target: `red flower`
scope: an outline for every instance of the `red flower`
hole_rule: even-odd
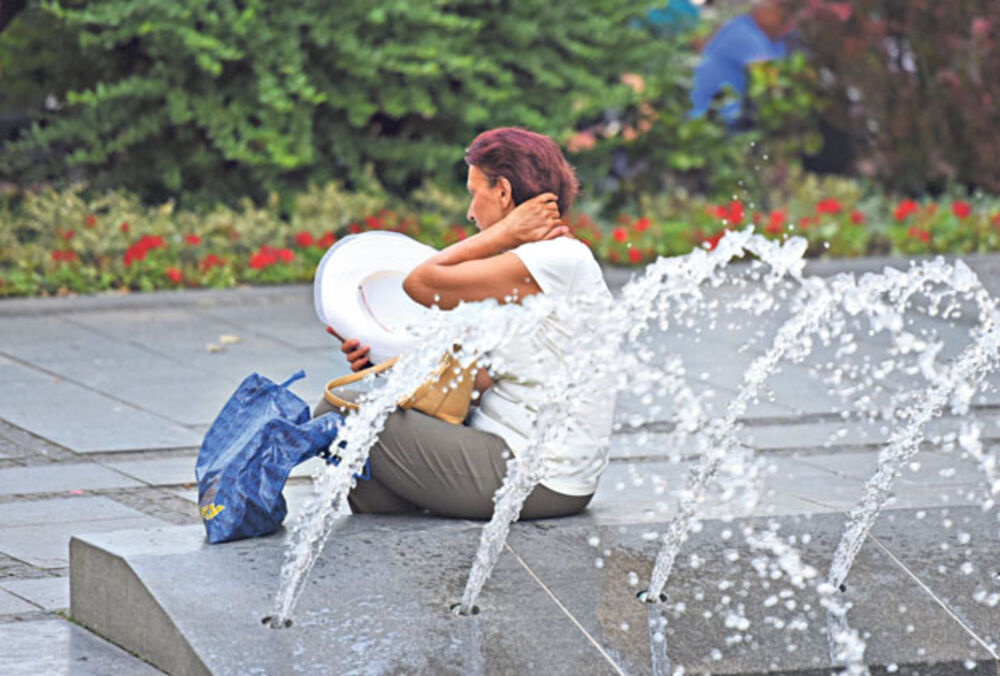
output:
[[[971,212],[971,207],[966,201],[954,201],[952,205],[952,211],[956,217],[962,220],[969,216]]]
[[[128,222],[122,222],[119,227],[120,232],[124,233],[128,233],[130,229],[130,226]]]
[[[744,216],[744,208],[742,204],[739,200],[734,200],[730,203],[727,216],[729,223],[734,224],[742,223]]]
[[[328,231],[318,239],[315,244],[318,248],[327,249],[332,246],[335,241],[335,237],[332,231]]]
[[[164,247],[163,237],[144,235],[137,241],[130,245],[123,256],[123,261],[126,266],[130,266],[132,262],[144,260],[147,252],[153,249]]]
[[[97,221],[95,216],[91,214],[92,215],[87,215],[84,219],[84,223],[85,227],[90,228],[95,227]]]
[[[379,229],[383,226],[380,218],[372,216],[368,216],[364,218],[365,225],[370,229]]]
[[[842,205],[836,199],[828,198],[819,201],[816,205],[815,209],[817,214],[839,214],[842,210]]]
[[[217,266],[221,267],[225,265],[225,261],[215,254],[213,253],[208,253],[201,262],[200,267],[203,272],[206,272],[213,267]]]
[[[252,269],[261,269],[273,264],[276,262],[274,257],[266,253],[258,252],[251,255],[248,265]]]
[[[865,217],[863,213],[857,210],[852,210],[850,217],[850,222],[855,225],[862,225],[865,221]]]
[[[930,238],[930,232],[924,229],[914,227],[910,227],[907,232],[907,236],[912,239],[916,239],[925,244],[929,242]]]
[[[165,275],[169,280],[175,284],[179,283],[181,281],[182,275],[180,270],[176,268],[172,267],[168,267],[165,271]]]
[[[650,227],[650,220],[645,217],[640,218],[634,223],[633,228],[636,232],[643,232]]]
[[[894,217],[897,222],[900,222],[904,220],[911,214],[918,209],[917,203],[908,199],[900,202],[897,206],[894,213]]]
[[[642,254],[638,249],[634,248],[630,248],[628,251],[628,259],[630,263],[635,264],[639,264],[642,259]]]
[[[353,234],[357,234],[361,232],[361,228],[357,223],[353,223],[348,228],[349,232]]]
[[[806,216],[808,217],[803,217],[799,219],[798,225],[800,229],[805,230],[809,228],[813,224],[814,220],[813,218]]]
[[[628,234],[625,228],[621,227],[617,227],[612,230],[612,237],[616,242],[623,243],[628,239]]]
[[[314,239],[311,233],[304,231],[300,231],[294,237],[295,245],[301,248],[306,248],[314,244]]]
[[[462,241],[468,237],[468,233],[464,227],[457,225],[455,225],[450,228],[452,234],[457,241]]]
[[[53,250],[51,253],[51,260],[58,262],[71,262],[77,259],[77,253],[71,250]]]
[[[58,233],[66,242],[72,240],[76,233],[72,230],[65,230]]]
[[[266,245],[262,245],[256,253],[252,254],[249,260],[249,267],[253,269],[261,269],[280,262],[286,263],[291,262],[294,258],[294,254],[290,249],[284,248],[277,248]]]
[[[708,250],[710,251],[715,249],[722,237],[726,234],[727,230],[721,230],[705,240],[708,246]]]
[[[195,246],[201,243],[201,239],[198,235],[194,234],[189,234],[184,237],[185,242],[189,245]]]
[[[126,267],[130,266],[134,261],[142,261],[145,257],[146,253],[145,249],[139,248],[134,245],[127,249],[123,256],[123,262]]]
[[[786,221],[786,212],[783,210],[773,210],[768,217],[768,223],[766,224],[764,229],[766,233],[774,235],[780,234]]]
[[[1000,212],[998,212],[992,216],[991,221],[994,226],[1000,228]]]

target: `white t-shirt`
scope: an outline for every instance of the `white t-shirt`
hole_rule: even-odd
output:
[[[585,318],[571,312],[549,314],[534,334],[513,340],[493,353],[508,366],[508,373],[493,373],[495,384],[483,393],[469,420],[470,426],[502,436],[515,456],[528,449],[530,432],[537,412],[548,396],[541,385],[556,364],[566,366],[566,348],[572,346],[575,337],[588,330]],[[595,492],[599,477],[607,464],[614,409],[614,397],[606,383],[595,382],[569,403],[568,433],[562,444],[542,444],[540,451],[547,477],[540,482],[546,487],[563,495],[586,496]],[[581,241],[567,237],[525,244],[512,250],[521,260],[543,293],[557,303],[578,298],[610,299],[610,294],[600,269],[589,248]]]

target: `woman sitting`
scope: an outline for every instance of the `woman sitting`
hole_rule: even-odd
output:
[[[480,232],[435,254],[411,272],[402,287],[418,303],[448,310],[461,303],[493,299],[502,303],[517,302],[541,292],[562,305],[580,298],[611,297],[600,269],[588,247],[572,236],[559,214],[568,214],[578,189],[574,172],[555,143],[548,137],[517,128],[498,128],[479,135],[467,150],[469,205],[468,218],[475,222]],[[536,412],[547,402],[543,382],[556,365],[567,365],[567,348],[581,329],[567,320],[566,313],[553,313],[532,335],[507,342],[495,361],[506,366],[505,372],[479,370],[476,380],[478,403],[464,425],[452,425],[415,410],[397,410],[390,415],[370,455],[370,481],[359,481],[348,497],[354,513],[400,513],[422,510],[449,517],[489,519],[493,511],[493,496],[504,480],[507,457],[526,452]],[[524,502],[520,518],[558,517],[581,512],[591,500],[606,462],[615,401],[606,391],[596,390],[571,402],[565,444],[541,447],[545,477]],[[351,338],[340,346],[355,372],[368,365],[368,347]],[[324,400],[315,411],[316,416],[332,409]]]

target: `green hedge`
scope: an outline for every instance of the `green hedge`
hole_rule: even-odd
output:
[[[0,35],[0,57],[5,85],[0,107],[38,110],[36,126],[0,153],[0,176],[20,184],[82,175],[95,187],[125,188],[152,203],[176,198],[186,203],[234,202],[247,195],[261,204],[272,191],[291,195],[312,183],[341,182],[362,189],[371,173],[396,194],[409,192],[431,177],[448,186],[460,176],[464,145],[485,128],[513,124],[563,138],[580,119],[609,106],[624,105],[634,95],[617,80],[624,71],[664,61],[666,42],[650,39],[634,22],[647,8],[625,0],[585,0],[569,3],[535,0],[317,1],[261,1],[60,0],[32,5]]]

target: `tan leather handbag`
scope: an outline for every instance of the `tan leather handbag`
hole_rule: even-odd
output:
[[[409,395],[398,402],[400,407],[406,409],[414,409],[455,425],[461,424],[467,415],[474,386],[477,367],[475,363],[463,369],[460,363],[449,351],[441,359],[438,365],[425,382]],[[362,379],[372,373],[378,374],[390,368],[398,361],[398,356],[377,365],[328,381],[325,390],[325,400],[334,407],[358,410],[358,405],[336,395],[334,390]]]

